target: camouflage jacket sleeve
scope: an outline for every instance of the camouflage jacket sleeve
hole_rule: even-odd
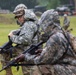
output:
[[[20,31],[20,29],[16,29],[18,30],[12,30],[11,32],[15,35],[17,35]]]
[[[14,35],[11,37],[10,38],[12,41],[13,42],[17,44],[26,44],[26,45],[30,44],[33,38],[36,31],[37,31],[37,27],[36,24],[30,21],[25,23],[24,24],[20,29],[20,34],[18,35]]]
[[[31,62],[36,63],[34,64],[47,63],[51,63],[49,64],[54,63],[60,59],[63,55],[67,47],[66,42],[67,44],[67,41],[62,33],[57,33],[53,35],[53,37],[52,35],[48,41],[47,40],[46,46],[43,50],[40,56],[38,56],[34,58],[32,58],[32,61],[30,57]],[[26,54],[25,57],[26,59]],[[27,61],[29,58],[28,56],[28,58]],[[34,56],[33,55],[33,57],[34,57]]]

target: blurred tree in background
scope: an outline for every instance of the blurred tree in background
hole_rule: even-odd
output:
[[[28,8],[32,8],[38,4],[37,1],[38,0],[0,0],[0,8],[4,9],[8,9],[12,11],[14,10],[15,6],[21,3],[25,4]]]
[[[21,4],[19,3],[23,3],[29,8],[34,8],[36,5],[47,6],[47,9],[49,9],[53,8],[51,9],[55,8],[60,5],[67,4],[70,2],[71,4],[71,1],[76,1],[76,0],[0,0],[0,8],[5,9],[7,9],[13,11],[16,5]]]
[[[55,9],[56,7],[60,5],[60,0],[48,0],[48,3],[47,8],[49,9],[52,8],[50,9]]]
[[[44,5],[47,6],[47,9],[54,9],[60,5],[72,4],[72,2],[76,2],[76,0],[36,0],[38,1],[40,5]]]

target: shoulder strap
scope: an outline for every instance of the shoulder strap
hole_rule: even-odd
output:
[[[71,48],[69,50],[73,56],[76,57],[75,53],[73,52],[73,48],[70,41],[70,37],[67,31],[66,31],[66,34],[65,31],[63,29],[60,25],[54,24],[55,26],[57,26],[62,32],[65,37],[68,43],[68,46],[70,46]],[[69,47],[68,48],[69,48]]]
[[[39,42],[39,26],[40,25],[36,24],[37,28],[37,30],[34,34],[33,39],[37,34],[37,38]]]

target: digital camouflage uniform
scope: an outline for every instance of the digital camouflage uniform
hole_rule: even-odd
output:
[[[38,75],[76,75],[76,53],[73,57],[71,50],[70,52],[71,47],[68,43],[67,39],[66,38],[63,33],[63,31],[58,27],[60,26],[58,22],[57,24],[58,18],[57,12],[56,12],[53,10],[49,10],[45,12],[44,12],[42,16],[41,15],[40,25],[41,25],[45,35],[46,33],[50,34],[53,33],[49,38],[46,43],[46,45],[43,49],[40,55],[39,56],[33,55],[32,55],[28,53],[25,54],[25,61],[27,61],[27,63],[41,64],[45,64],[44,63],[48,65],[41,65],[39,68],[39,74],[35,74]]]
[[[64,19],[63,24],[64,26],[63,27],[66,31],[70,25],[70,21],[67,16],[68,15],[64,14]]]
[[[37,43],[37,37],[36,34],[38,29],[37,29],[37,25],[36,24],[37,24],[37,21],[38,19],[37,19],[36,15],[32,11],[30,11],[31,10],[25,9],[24,11],[25,11],[25,15],[24,15],[25,21],[24,24],[20,25],[21,26],[20,29],[11,31],[13,32],[13,36],[12,37],[10,37],[10,39],[13,43],[18,44],[13,48],[12,52],[13,52],[13,55],[15,56],[21,54],[23,51],[29,48],[30,45],[33,43],[34,44]],[[30,74],[30,69],[31,67],[25,67],[25,66],[22,66],[23,75],[27,75],[27,74]],[[8,61],[10,60],[10,57],[8,56],[9,54],[7,54],[5,55],[4,53],[4,56],[6,61],[6,57]],[[19,32],[19,35],[16,35],[14,33],[16,33]],[[10,70],[10,67],[9,70]],[[11,75],[11,74],[8,74]],[[6,56],[7,55],[7,57]],[[7,57],[8,57],[8,58]],[[11,71],[10,72],[11,72]]]
[[[3,58],[1,62],[3,65],[6,65],[8,60],[9,62],[10,60],[10,59],[12,55],[11,55],[13,50],[15,49],[13,48],[11,48],[12,50],[9,51],[11,52],[5,53],[2,54]],[[27,7],[23,4],[18,4],[15,8],[13,12],[14,13],[21,10],[27,9]],[[13,75],[12,72],[11,68],[7,69],[6,70],[6,75]],[[10,32],[14,32],[13,33],[15,36],[17,32],[18,33],[20,30],[20,29],[12,31]],[[20,14],[19,13],[19,15],[20,15]],[[20,48],[19,47],[19,49],[20,49]],[[16,52],[16,51],[15,50],[15,52]],[[10,55],[10,53],[11,53],[11,54]]]
[[[16,46],[18,54],[22,53],[24,50],[28,49],[28,47],[32,44],[38,43],[37,42],[37,36],[35,36],[37,32],[37,24],[36,26],[37,22],[37,19],[34,13],[29,10],[25,10],[25,15],[24,16],[26,19],[25,23],[24,23],[20,29],[20,33],[19,36],[13,35],[15,36],[9,38],[13,41],[11,42],[13,42],[17,44],[21,44],[22,45],[18,45],[18,49]],[[23,75],[25,75],[29,74],[30,75],[30,72],[32,68],[30,67],[28,67],[22,66]],[[21,51],[19,51],[19,50],[21,46]],[[23,48],[25,49],[22,49]]]

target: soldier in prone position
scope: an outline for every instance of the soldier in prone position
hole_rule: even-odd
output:
[[[62,31],[58,22],[59,20],[59,16],[56,11],[52,10],[48,10],[46,11],[42,14],[42,15],[39,23],[42,28],[43,32],[44,32],[44,35],[43,35],[42,36],[42,41],[45,41],[46,37],[46,36],[43,36],[45,35],[47,35],[47,36],[50,35],[49,39],[47,40],[46,45],[43,49],[39,49],[35,52],[38,52],[35,54],[33,55],[30,54],[32,53],[21,54],[18,61],[22,60],[20,59],[25,59],[26,62],[27,60],[27,64],[33,63],[36,64],[46,64],[41,66],[40,65],[39,72],[39,73],[35,75],[62,75],[60,74],[65,75],[76,75],[76,56],[73,50],[72,49],[71,45],[70,44],[67,39],[63,33],[63,31]],[[37,53],[39,52],[39,54],[37,54]],[[48,35],[46,34],[48,33]]]

